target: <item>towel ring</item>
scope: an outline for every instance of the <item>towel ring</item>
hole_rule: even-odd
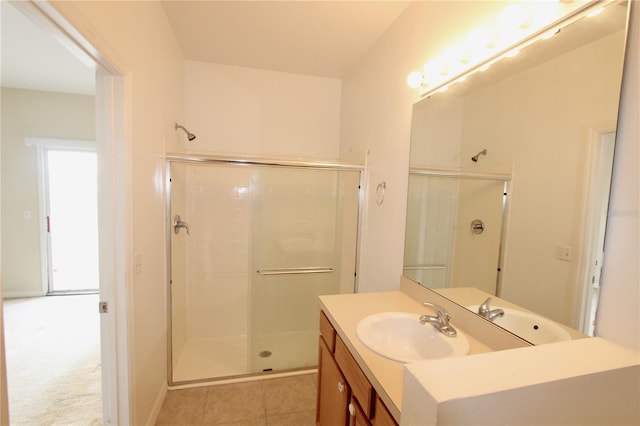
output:
[[[379,183],[376,190],[376,202],[378,205],[382,205],[384,201],[384,197],[386,188],[386,182],[382,181],[384,182]]]

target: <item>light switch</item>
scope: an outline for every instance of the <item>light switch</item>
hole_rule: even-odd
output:
[[[568,246],[558,246],[557,245],[556,254],[557,259],[565,261],[572,261],[572,248]]]
[[[134,262],[135,274],[138,274],[142,272],[142,256],[140,253],[136,253],[134,256]]]

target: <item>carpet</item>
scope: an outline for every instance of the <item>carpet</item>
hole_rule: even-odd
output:
[[[66,295],[4,300],[5,332],[10,423],[19,426],[72,425],[102,425],[102,411],[99,315],[97,311],[98,295]]]

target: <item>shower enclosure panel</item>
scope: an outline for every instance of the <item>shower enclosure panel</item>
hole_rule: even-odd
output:
[[[427,172],[410,173],[409,181],[404,275],[431,288],[463,287],[472,286],[494,294],[498,293],[499,271],[505,209],[506,186],[504,179],[484,178],[480,175],[469,176],[462,173],[445,176],[431,175]]]
[[[168,161],[170,258],[170,331],[169,364],[171,383],[177,384],[315,367],[317,363],[318,295],[354,292],[360,171],[306,167],[280,166],[223,161],[175,161]]]
[[[261,168],[254,172],[252,182],[253,207],[252,258],[252,277],[250,286],[251,316],[250,369],[255,372],[317,366],[318,295],[353,292],[355,265],[355,248],[357,221],[359,173],[351,171],[319,170],[305,170],[286,168]]]
[[[405,242],[404,275],[422,284],[434,289],[449,287],[451,273],[450,268],[453,252],[455,218],[457,195],[457,181],[450,179],[411,174],[409,178],[406,235]]]
[[[171,310],[171,329],[173,373],[174,381],[190,381],[208,377],[243,375],[247,369],[248,306],[247,302],[249,283],[248,263],[251,201],[249,195],[251,169],[220,165],[185,164],[175,163],[171,165]],[[175,227],[177,215],[189,228]]]

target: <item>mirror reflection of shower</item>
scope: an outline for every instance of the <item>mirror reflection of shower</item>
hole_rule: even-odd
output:
[[[471,160],[476,163],[481,155],[486,155],[488,150],[484,149],[481,151],[471,158]]]
[[[175,130],[180,129],[181,129],[186,133],[188,140],[188,141],[192,141],[196,139],[196,135],[192,133],[187,129],[183,126],[178,124],[179,123],[175,123]]]

